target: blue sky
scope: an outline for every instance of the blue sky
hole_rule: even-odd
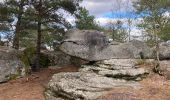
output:
[[[141,22],[141,18],[140,18],[141,16],[135,14],[132,2],[137,1],[135,0],[83,0],[82,4],[81,5],[87,9],[92,16],[93,14],[96,18],[96,21],[100,23],[100,25],[105,26],[109,24],[107,23],[113,22],[113,23],[117,21],[118,20],[120,20],[126,24],[123,26],[127,26],[127,19],[129,19],[129,18],[133,20],[131,28],[132,30],[132,32],[130,32],[134,35],[142,33],[141,32],[138,28],[137,30],[136,24],[140,23]]]
[[[139,16],[137,16],[134,12],[133,6],[132,2],[137,0],[83,0],[82,4],[81,5],[87,9],[89,11],[90,15],[94,15],[96,19],[97,22],[100,22],[101,25],[105,25],[106,24],[111,20],[119,20],[117,19],[122,20],[132,18],[132,19],[139,18]]]
[[[125,16],[126,18],[125,13],[129,12],[128,13],[129,15],[132,10],[133,12],[132,1],[136,1],[134,0],[83,0],[82,4],[81,5],[85,7],[88,11],[89,9],[90,14],[95,16],[96,18],[103,17],[111,17],[112,14],[113,16],[112,12],[114,13],[114,17],[116,17],[115,14],[120,15],[120,14],[124,16],[124,18]]]
[[[112,12],[108,12],[103,14],[103,17],[110,18],[133,18],[134,19],[140,17],[134,12],[126,11],[120,12],[114,11]]]

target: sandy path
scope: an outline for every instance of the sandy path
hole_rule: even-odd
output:
[[[77,67],[69,66],[67,67],[65,67],[57,69],[42,69],[40,72],[34,73],[31,75],[27,77],[15,80],[13,80],[7,83],[1,84],[0,85],[0,100],[45,100],[44,96],[43,94],[48,82],[51,78],[51,77],[54,73],[65,72],[74,72],[78,71],[78,68]],[[163,77],[156,75],[151,75],[151,76],[147,78],[140,82],[142,86],[142,88],[141,89],[123,88],[115,88],[107,93],[100,97],[99,100],[170,100],[170,80],[167,80]]]
[[[0,84],[0,100],[45,100],[43,93],[48,82],[51,78],[51,77],[54,73],[63,72],[70,72],[77,71],[78,69],[77,67],[69,66],[67,67],[65,67],[57,69],[42,69],[40,72],[34,73],[31,75],[24,78],[19,79],[10,81],[8,83]]]

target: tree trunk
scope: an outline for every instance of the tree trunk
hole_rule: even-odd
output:
[[[41,22],[38,22],[38,27],[37,34],[38,32],[37,36],[37,40],[36,53],[36,69],[34,70],[39,70],[40,68],[40,59],[41,45]]]
[[[128,19],[128,28],[129,26],[128,31],[128,40],[130,43],[131,39],[131,23],[132,25],[131,19]]]
[[[40,59],[41,45],[41,35],[42,37],[41,28],[42,23],[41,16],[42,18],[41,14],[42,0],[39,1],[39,5],[38,14],[39,12],[38,17],[38,22],[37,35],[37,40],[36,53],[36,64],[35,68],[36,66],[35,71],[38,71],[40,68]]]
[[[18,50],[19,48],[19,44],[20,30],[21,24],[21,20],[23,13],[24,0],[22,0],[19,8],[18,19],[17,23],[16,24],[16,29],[14,33],[13,46],[13,48]]]
[[[157,65],[155,67],[155,71],[159,73],[157,74],[161,74],[160,69],[160,65],[159,52],[159,42],[157,34],[156,37],[156,63]]]
[[[19,37],[20,29],[21,19],[21,15],[19,15],[17,23],[15,32],[14,33],[13,46],[13,48],[18,50],[19,48]]]

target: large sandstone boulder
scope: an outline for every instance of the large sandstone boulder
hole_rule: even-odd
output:
[[[106,37],[104,33],[98,31],[90,30],[82,30],[84,31],[77,30],[73,30],[71,31],[70,31],[66,34],[65,39],[62,43],[60,47],[61,51],[72,56],[75,56],[88,61],[97,61],[115,58],[115,59],[119,59],[140,58],[152,58],[152,50],[144,43],[140,41],[137,41],[137,40],[126,43],[110,43],[108,38]]]
[[[109,78],[93,73],[76,72],[74,73],[62,73],[56,74],[54,75],[49,83],[48,88],[45,93],[46,100],[95,100],[99,97],[113,88],[118,87],[123,87],[123,86],[127,87],[140,88],[140,84],[135,82],[128,82],[124,80],[117,80],[110,78]]]
[[[81,66],[80,71],[85,72],[93,72],[106,77],[110,77],[115,78],[129,80],[140,80],[145,77],[146,77],[147,74],[149,74],[149,69],[145,68],[144,66],[142,67],[139,66],[139,63],[143,61],[140,59],[109,59],[111,60],[106,60],[97,62],[93,65],[82,65],[82,68]],[[148,60],[150,59],[146,60],[142,63],[152,63],[153,60]]]
[[[160,60],[169,60],[170,58],[170,43],[168,42],[163,42],[159,43],[159,56]],[[156,47],[153,47],[152,49],[154,53],[154,57],[156,58]]]
[[[160,50],[159,48],[160,52],[159,51],[160,54],[160,59],[163,60],[170,59],[170,45],[160,45]]]
[[[25,66],[19,58],[18,56],[18,52],[12,49],[11,49],[4,47],[0,47],[0,83],[4,82],[12,78],[18,77],[19,76],[23,76],[25,73]]]

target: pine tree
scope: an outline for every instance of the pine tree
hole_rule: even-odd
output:
[[[4,5],[5,4],[1,2],[0,5],[0,30],[1,34],[7,33],[11,31],[11,23],[13,22],[13,18],[9,15],[7,7]]]
[[[95,21],[95,17],[89,14],[89,11],[85,8],[83,8],[81,7],[77,15],[76,24],[76,28],[80,29],[81,30],[85,29],[86,30],[91,30],[89,29],[97,30],[101,30],[99,31],[103,30],[102,27],[99,26]]]
[[[25,18],[30,20],[30,22],[27,27],[29,27],[33,25],[36,27],[37,33],[36,53],[35,66],[35,70],[38,70],[40,67],[40,53],[42,41],[42,33],[52,33],[57,32],[58,29],[65,28],[69,28],[70,26],[70,25],[66,20],[62,14],[61,9],[64,11],[73,15],[75,15],[79,8],[79,2],[82,0],[32,0],[30,3],[29,7],[26,12]]]
[[[161,39],[161,35],[162,35],[161,31],[166,27],[167,23],[169,23],[169,17],[165,17],[165,13],[168,12],[170,12],[170,1],[168,0],[140,0],[135,2],[134,3],[134,7],[135,7],[138,14],[145,15],[143,16],[144,24],[143,22],[141,26],[146,30],[146,31],[150,33],[154,36],[155,44],[156,55],[157,65],[155,67],[155,71],[159,73],[160,75],[161,73],[159,69],[160,65],[159,67],[159,40]]]
[[[28,6],[28,0],[5,0],[4,3],[5,6],[7,10],[8,14],[8,16],[12,17],[14,20],[12,21],[16,21],[14,33],[13,42],[13,48],[18,49],[19,49],[19,43],[20,35],[22,28],[21,24],[22,22],[22,17],[24,13],[24,8],[27,4]]]

